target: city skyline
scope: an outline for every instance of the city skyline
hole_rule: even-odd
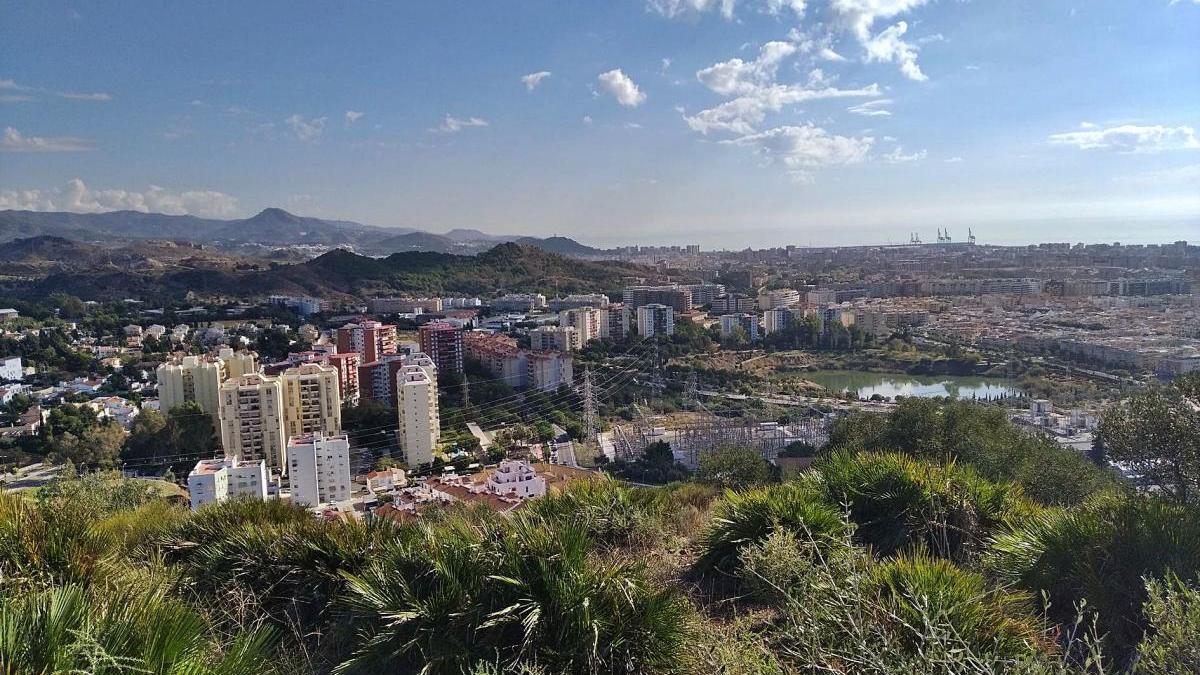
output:
[[[1149,243],[1186,239],[1200,227],[1199,47],[1200,2],[1041,4],[882,0],[783,1],[629,0],[593,8],[529,2],[518,6],[358,7],[338,11],[310,4],[114,9],[89,2],[6,7],[0,47],[0,208],[82,211],[130,209],[233,218],[275,205],[300,214],[440,232],[464,226],[496,234],[565,235],[593,245],[698,243],[707,248],[903,243],[914,230],[929,242],[936,227],[949,228],[959,242],[971,226],[982,244],[1066,241]]]

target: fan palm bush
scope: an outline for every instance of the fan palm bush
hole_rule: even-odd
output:
[[[91,531],[87,513],[72,510],[50,509],[36,503],[28,502],[16,494],[0,492],[0,588],[41,586],[53,583],[89,583],[110,556],[113,545],[112,539]]]
[[[744,548],[739,574],[751,584],[777,613],[763,631],[769,650],[787,665],[785,672],[820,673],[854,673],[858,675],[1076,675],[1080,674],[1037,644],[1039,623],[1025,597],[989,590],[979,575],[964,571],[944,559],[905,556],[878,562],[864,549],[846,542],[838,546],[779,529],[762,542]]]
[[[101,675],[133,673],[207,675],[253,675],[273,672],[268,658],[275,642],[270,631],[247,632],[219,638],[201,614],[179,600],[171,598],[159,588],[142,589],[112,584],[87,588],[72,584],[6,596],[0,603],[0,673],[35,675],[70,672],[84,672]]]
[[[867,576],[867,591],[878,594],[888,622],[898,634],[907,639],[911,649],[916,650],[921,640],[932,631],[945,630],[968,645],[977,653],[994,655],[1000,658],[1017,658],[1038,648],[1042,632],[1034,613],[1034,605],[1030,596],[1024,593],[990,589],[982,575],[961,569],[949,561],[920,554],[898,556],[874,565]]]
[[[233,514],[222,513],[225,504],[211,510],[203,509],[196,515],[198,519],[231,524],[224,532],[210,522],[186,523],[181,529],[189,535],[187,542],[177,538],[168,542],[171,558],[182,572],[187,583],[199,597],[215,597],[230,592],[249,598],[258,606],[255,611],[274,622],[307,631],[322,624],[328,608],[346,589],[345,573],[357,573],[381,550],[383,542],[399,536],[400,528],[389,519],[332,523],[316,520],[306,513],[304,519],[293,519],[293,509],[234,504],[227,509]],[[238,514],[247,515],[247,511],[259,514],[242,520],[230,516]]]
[[[937,556],[962,561],[980,548],[991,533],[1010,521],[1018,521],[1037,511],[1037,507],[1023,497],[1019,486],[988,481],[978,476],[972,469],[952,462],[942,463],[923,461],[901,453],[858,453],[840,450],[820,460],[813,475],[805,480],[826,503],[845,505],[856,528],[856,540],[871,547],[879,555],[888,556],[910,547],[922,547]]]
[[[1147,629],[1147,621],[1143,609],[1147,596],[1144,579],[1162,579],[1170,574],[1190,583],[1200,577],[1200,512],[1153,498],[1116,494],[1098,497],[1075,511],[1049,511],[1010,533],[998,534],[983,564],[997,579],[1045,596],[1051,616],[1067,623],[1078,604],[1086,599],[1087,608],[1098,616],[1099,625],[1118,658],[1129,657]]]
[[[593,536],[580,525],[568,523],[549,528],[543,514],[532,512],[508,521],[473,523],[463,519],[445,521],[434,527],[423,524],[413,530],[420,535],[395,542],[359,575],[350,575],[346,609],[358,632],[358,648],[337,672],[364,673],[399,667],[431,673],[457,673],[479,661],[497,662],[511,668],[522,662],[539,664],[550,672],[665,672],[672,667],[686,634],[686,606],[672,590],[650,587],[637,564],[601,560],[593,554]]]
[[[702,552],[696,564],[698,570],[724,569],[731,570],[738,566],[740,552],[747,546],[761,542],[777,530],[802,532],[818,541],[836,541],[847,533],[847,524],[838,508],[821,500],[814,492],[802,484],[787,483],[740,492],[727,492],[723,500],[715,506],[712,520],[700,537]]]
[[[538,516],[551,526],[573,525],[582,529],[602,547],[611,547],[646,541],[653,530],[659,505],[646,493],[642,493],[609,478],[574,482],[559,493],[547,495],[528,504],[527,511]]]

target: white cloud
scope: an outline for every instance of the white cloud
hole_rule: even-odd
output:
[[[767,0],[766,7],[767,12],[773,15],[777,15],[781,13],[786,9],[790,9],[796,16],[802,16],[806,8],[806,0]]]
[[[692,116],[684,115],[684,119],[691,129],[706,134],[716,131],[725,131],[744,135],[753,133],[755,128],[763,121],[767,112],[778,112],[785,106],[813,100],[853,97],[876,97],[881,93],[875,84],[859,89],[841,89],[835,88],[809,89],[796,85],[781,85],[777,84],[725,102],[713,108],[702,111]]]
[[[1126,153],[1149,153],[1173,150],[1200,150],[1200,139],[1191,126],[1140,126],[1130,124],[1101,129],[1094,125],[1086,126],[1081,125],[1081,130],[1050,135],[1048,139],[1052,145],[1068,145],[1083,149],[1108,149]]]
[[[818,52],[818,57],[825,61],[838,62],[844,62],[848,60],[845,57],[828,47],[822,47]]]
[[[917,56],[918,48],[902,39],[903,35],[907,32],[908,25],[905,21],[901,21],[864,41],[863,45],[866,52],[866,62],[890,62],[898,64],[902,73],[907,77],[915,81],[924,81],[929,79],[921,70],[917,63]]]
[[[0,94],[0,103],[24,102],[36,100],[30,92],[33,88],[21,85],[10,79],[0,79],[0,92],[5,92]]]
[[[636,107],[646,100],[646,96],[630,78],[619,69],[614,69],[598,75],[598,79],[601,87],[615,98],[620,105],[628,107]]]
[[[348,110],[344,114],[345,121],[347,125],[352,125],[366,114],[360,111]]]
[[[714,10],[718,10],[725,19],[732,19],[735,7],[736,0],[648,0],[647,8],[668,18],[675,18],[704,13]]]
[[[954,156],[943,160],[946,163],[960,163],[966,161],[960,156]]]
[[[668,71],[673,62],[671,58],[667,57],[661,58],[661,65],[660,71],[663,75]]]
[[[892,164],[906,163],[923,160],[927,157],[927,151],[923,149],[913,153],[905,154],[901,146],[897,146],[895,149],[882,156],[885,162]]]
[[[589,115],[585,115],[582,119],[582,123],[586,126],[590,127],[593,126],[594,122],[593,118]]]
[[[697,79],[711,90],[724,96],[749,93],[774,82],[779,64],[785,59],[795,53],[797,47],[790,42],[772,41],[761,46],[757,59],[749,62],[736,58],[721,62],[700,70],[696,73]]]
[[[784,126],[766,130],[760,133],[745,135],[722,143],[752,148],[756,152],[771,162],[779,162],[791,169],[801,169],[860,163],[867,158],[874,142],[872,137],[855,138],[829,134],[823,129],[809,124],[802,126]]]
[[[644,127],[640,123],[632,122],[626,122],[623,126],[627,129],[641,129]]]
[[[105,102],[113,100],[113,95],[102,92],[57,92],[58,97],[67,98],[65,99]]]
[[[540,83],[544,79],[550,77],[552,73],[549,71],[540,71],[524,75],[520,79],[528,91],[532,92]]]
[[[831,8],[840,20],[853,34],[864,48],[867,61],[898,63],[903,74],[913,80],[922,81],[927,79],[917,63],[918,47],[901,39],[908,30],[908,23],[900,21],[877,34],[872,33],[874,24],[878,19],[889,19],[926,4],[929,0],[832,0]]]
[[[734,18],[737,0],[647,0],[647,9],[669,18],[685,18],[715,11],[728,20]],[[761,11],[777,16],[789,10],[798,17],[803,15],[807,4],[806,0],[763,0],[759,5]]]
[[[314,142],[318,141],[323,133],[328,118],[323,117],[308,119],[307,120],[298,114],[294,114],[284,120],[296,138],[302,142]]]
[[[9,152],[43,153],[60,152],[73,152],[90,150],[94,147],[91,142],[75,137],[52,137],[24,136],[16,129],[12,127],[6,127],[0,142],[0,151]]]
[[[489,122],[481,118],[475,117],[469,117],[464,119],[454,117],[446,113],[444,123],[436,130],[445,133],[456,133],[465,128],[474,127],[485,127],[489,126]]]
[[[87,187],[81,179],[75,178],[62,187],[43,190],[0,190],[0,209],[15,209],[41,211],[64,211],[88,213],[118,210],[128,210],[208,217],[225,218],[236,216],[239,211],[236,198],[221,192],[205,190],[174,191],[152,185],[145,191],[109,190],[93,190]]]
[[[885,108],[894,102],[890,99],[877,99],[846,108],[848,112],[864,116],[890,116],[893,114]]]

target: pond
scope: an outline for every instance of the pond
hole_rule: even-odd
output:
[[[1022,395],[1021,391],[1009,379],[975,376],[917,376],[901,374],[845,370],[821,370],[803,373],[801,377],[833,391],[854,392],[861,398],[867,399],[876,394],[890,399],[896,396],[913,397],[951,397],[961,399],[991,400]]]

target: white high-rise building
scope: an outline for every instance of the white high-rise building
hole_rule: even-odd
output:
[[[282,385],[279,378],[256,374],[247,374],[227,381],[221,385],[219,411],[221,438],[226,455],[240,461],[252,461],[265,460],[270,469],[286,473],[286,455],[285,408]]]
[[[644,338],[649,338],[661,335],[672,335],[674,331],[674,320],[672,307],[655,303],[642,305],[637,308],[637,323],[638,333]]]
[[[284,419],[286,432],[288,437],[319,433],[332,436],[341,433],[341,402],[338,372],[336,368],[315,363],[307,363],[285,370],[281,376],[285,410]]]
[[[590,341],[601,337],[602,328],[606,315],[601,309],[592,307],[580,307],[562,311],[559,315],[559,326],[564,327],[571,327],[575,329],[580,347],[586,346]]]
[[[222,459],[200,460],[188,475],[188,486],[191,502],[191,509],[196,510],[208,503],[218,503],[231,499],[243,497],[263,500],[267,498],[269,490],[267,469],[264,461],[242,462],[229,457]]]
[[[720,320],[720,334],[723,340],[732,336],[739,328],[744,331],[748,340],[752,342],[758,340],[758,316],[748,313],[738,313],[736,314],[721,315]]]
[[[430,464],[433,460],[433,453],[440,441],[440,419],[438,407],[437,370],[430,360],[424,358],[424,364],[404,365],[396,375],[398,423],[398,439],[405,463],[411,468]]]
[[[575,351],[581,347],[580,333],[572,326],[540,326],[529,331],[530,343],[530,348],[535,351]]]
[[[257,353],[249,351],[237,352],[227,347],[214,354],[185,356],[162,364],[156,370],[160,408],[164,414],[174,407],[190,401],[196,402],[200,408],[214,417],[214,421],[218,420],[220,387],[226,380],[258,371]]]
[[[310,434],[289,439],[287,450],[292,503],[311,507],[350,499],[352,488],[350,469],[349,444],[346,435],[326,436],[319,434]]]

